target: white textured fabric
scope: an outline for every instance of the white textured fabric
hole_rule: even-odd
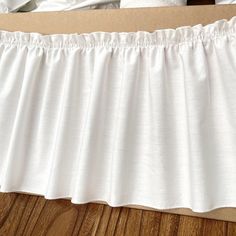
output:
[[[215,3],[218,4],[232,4],[236,3],[236,0],[215,0]]]
[[[120,6],[120,1],[116,0],[0,0],[0,13],[14,12],[22,9],[24,11],[42,12],[47,11],[64,11],[82,9],[96,9],[115,8],[119,8]]]
[[[169,6],[176,6],[185,5],[187,4],[187,0],[137,0],[121,0],[120,3],[120,7],[123,8],[128,8],[145,7],[152,7]]]
[[[9,10],[5,3],[4,3],[0,1],[0,13],[8,13],[9,11]]]
[[[2,13],[13,12],[17,10],[21,7],[25,5],[27,3],[31,1],[32,0],[0,0],[0,13]]]
[[[35,0],[37,6],[34,12],[54,11],[64,11],[82,9],[90,9],[109,8],[119,8],[119,1],[115,0]]]
[[[114,206],[132,204],[161,209],[185,207],[201,212],[220,207],[236,207],[236,16],[229,21],[222,20],[206,26],[182,27],[175,29],[158,30],[154,32],[116,33],[97,32],[88,34],[54,35],[43,36],[37,33],[8,32],[2,31],[0,37],[0,184],[2,192],[19,191],[43,195],[48,199],[63,198],[71,198],[73,203],[83,203],[93,201],[102,201]]]

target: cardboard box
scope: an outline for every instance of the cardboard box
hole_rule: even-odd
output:
[[[157,29],[170,28],[175,28],[180,26],[202,24],[208,24],[220,19],[229,19],[236,15],[236,5],[207,5],[203,6],[166,7],[156,8],[128,9],[100,10],[64,12],[31,13],[20,13],[0,14],[0,30],[14,31],[37,32],[44,34],[67,33],[81,33],[99,31],[105,31],[109,32],[114,31],[118,32],[141,31],[152,31]]]
[[[209,5],[205,6],[196,6],[174,7],[150,8],[102,10],[63,12],[32,13],[0,14],[0,29],[10,31],[38,32],[44,34],[67,33],[81,33],[99,31],[105,31],[110,32],[114,31],[118,32],[151,31],[158,29],[169,28],[175,28],[181,26],[201,24],[209,24],[221,19],[229,19],[236,15],[236,5]],[[194,213],[188,209],[177,209],[166,211],[165,212],[203,217],[231,221],[236,222],[236,208],[222,208],[204,214]],[[140,206],[134,206],[138,208],[144,208]]]

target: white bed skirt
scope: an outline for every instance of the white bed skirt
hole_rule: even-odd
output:
[[[236,16],[229,21],[221,20],[206,26],[183,27],[176,29],[158,30],[154,32],[116,33],[97,32],[88,34],[54,35],[43,36],[37,33],[7,32],[0,31],[0,192],[22,192],[43,195],[48,199],[70,198],[73,203],[82,203],[94,201],[103,201],[112,206],[131,205],[139,205],[159,209],[185,207],[197,212],[202,212],[221,207],[236,207]]]

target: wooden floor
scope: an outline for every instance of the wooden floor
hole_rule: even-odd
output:
[[[74,205],[68,200],[46,200],[42,197],[18,194],[10,193],[12,194],[0,194],[0,235],[4,236],[31,235],[35,236],[42,235],[53,235],[57,236],[72,235],[115,235],[119,236],[126,235],[130,236],[137,235],[143,235],[147,236],[158,235],[162,236],[169,235],[173,236],[177,235],[196,236],[194,235],[218,236],[225,235],[232,236],[236,236],[236,223],[220,221],[175,215],[151,211],[140,210],[124,208],[112,208],[108,206],[97,204]]]

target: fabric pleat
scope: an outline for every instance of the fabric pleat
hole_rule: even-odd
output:
[[[197,212],[203,212],[222,207],[236,207],[236,22],[236,16],[229,20],[221,20],[209,25],[186,26],[175,29],[157,30],[151,33],[147,32],[114,33],[98,32],[86,34],[74,34],[42,35],[38,33],[10,32],[0,31],[0,192],[22,192],[41,195],[48,199],[70,198],[72,202],[78,204],[97,201],[107,203],[112,206],[139,205],[156,209],[189,208]]]
[[[235,4],[236,2],[236,0],[215,0],[215,3],[218,4]]]
[[[107,9],[120,8],[120,1],[118,0],[0,0],[0,13],[19,12],[38,12],[59,11],[84,10],[95,9]]]
[[[145,7],[154,7],[171,6],[182,6],[187,4],[187,0],[137,0],[120,0],[120,7],[123,8],[128,8]]]

